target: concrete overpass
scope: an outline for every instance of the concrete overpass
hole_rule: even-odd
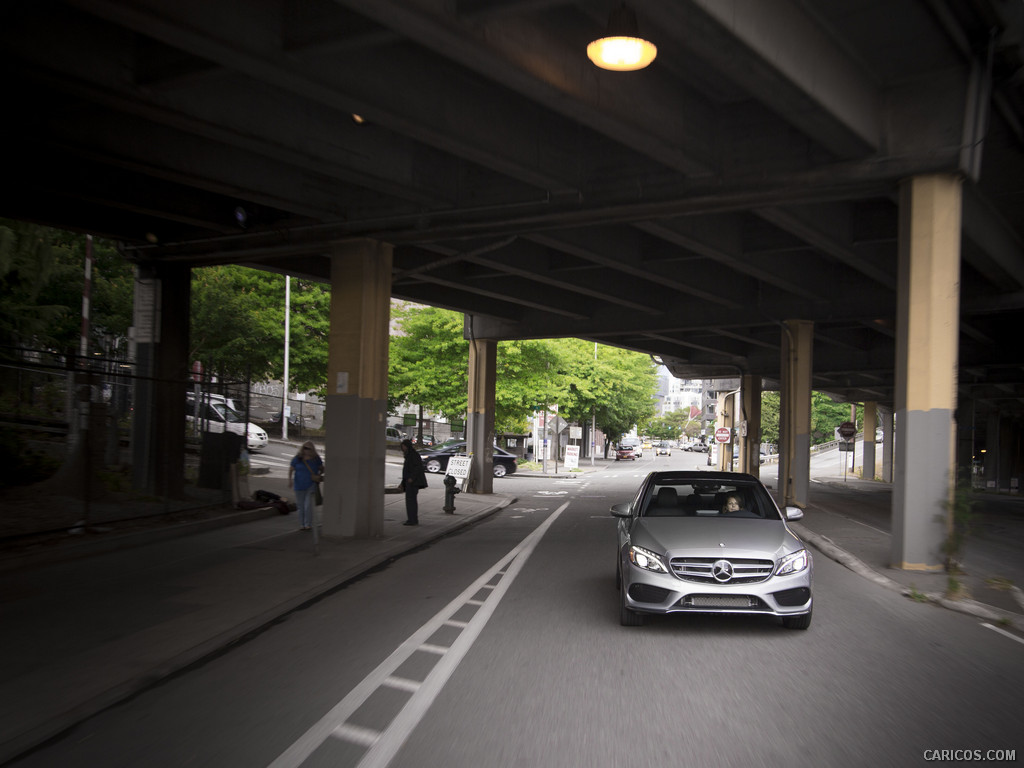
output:
[[[627,73],[599,70],[585,58],[586,43],[603,34],[611,0],[215,0],[169,3],[158,0],[47,0],[5,4],[0,37],[9,116],[0,124],[6,155],[0,214],[118,238],[165,298],[161,342],[148,351],[156,378],[183,375],[181,302],[192,266],[235,262],[332,283],[331,418],[370,453],[352,457],[354,474],[368,469],[382,450],[387,298],[393,296],[466,312],[477,376],[471,398],[471,439],[486,444],[495,339],[574,336],[650,353],[681,377],[742,377],[750,393],[763,382],[784,392],[787,498],[802,499],[809,423],[803,403],[811,387],[895,413],[899,424],[894,501],[900,565],[933,568],[942,529],[931,520],[949,493],[954,463],[981,443],[1002,457],[992,470],[1003,477],[1021,473],[1020,428],[1024,399],[1024,256],[1024,53],[1021,3],[998,0],[638,0],[629,5],[659,55],[648,69]],[[337,532],[373,535],[373,511],[340,513]],[[356,509],[379,495],[330,498],[329,504]]]

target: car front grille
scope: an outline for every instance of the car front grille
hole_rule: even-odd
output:
[[[743,584],[760,583],[770,578],[774,569],[773,560],[737,558],[691,558],[677,557],[670,560],[670,565],[675,576],[681,580],[702,583]],[[717,580],[713,574],[714,564],[723,560],[727,561],[733,569],[733,576],[727,580]]]
[[[755,610],[768,610],[768,606],[756,596],[744,595],[705,595],[695,594],[684,597],[679,603],[680,607],[696,609],[726,609]]]

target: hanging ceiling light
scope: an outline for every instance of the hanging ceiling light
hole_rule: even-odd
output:
[[[657,55],[657,47],[652,43],[639,37],[637,19],[633,12],[624,5],[610,12],[606,35],[590,43],[587,49],[588,58],[597,66],[605,69],[619,71],[632,71],[647,67]]]

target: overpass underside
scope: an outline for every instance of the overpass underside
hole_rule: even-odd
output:
[[[12,118],[0,123],[6,157],[0,214],[115,238],[145,274],[175,282],[178,270],[231,262],[326,282],[345,303],[333,307],[328,380],[337,457],[359,444],[367,455],[348,457],[338,482],[361,482],[383,459],[384,307],[389,296],[454,309],[471,316],[475,342],[470,439],[485,443],[493,429],[488,344],[503,339],[576,337],[651,354],[680,378],[755,378],[784,391],[784,498],[800,503],[805,494],[804,448],[809,436],[805,399],[812,388],[895,415],[893,561],[903,567],[935,568],[956,466],[970,464],[982,444],[997,485],[1021,474],[1020,434],[1024,411],[1024,254],[1024,24],[1019,5],[991,0],[899,0],[887,3],[684,0],[637,0],[629,5],[659,48],[654,64],[638,72],[599,71],[585,57],[586,44],[606,31],[607,0],[363,0],[164,3],[157,0],[49,0],[9,7],[0,39]],[[331,524],[338,535],[371,535],[379,528],[372,498],[328,486],[328,503],[356,507]],[[167,348],[150,352],[161,373],[187,372],[189,363]],[[170,290],[162,310],[183,311]]]

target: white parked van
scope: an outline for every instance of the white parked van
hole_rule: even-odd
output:
[[[191,425],[197,424],[200,431],[219,433],[227,431],[246,436],[247,447],[249,451],[258,451],[266,447],[269,441],[267,433],[255,424],[246,421],[243,415],[229,405],[229,400],[223,396],[202,394],[198,399],[190,393],[187,398],[186,411],[186,421]]]

